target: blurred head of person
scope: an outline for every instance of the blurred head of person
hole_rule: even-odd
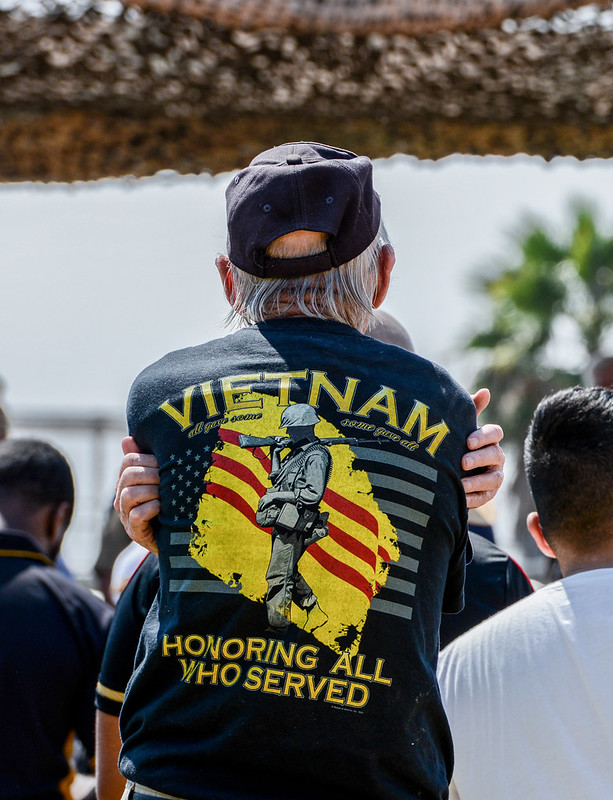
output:
[[[75,492],[71,469],[65,457],[54,447],[46,442],[34,439],[23,439],[17,438],[0,441],[0,527],[26,532],[35,539],[43,551],[53,560],[57,557],[65,531],[68,527],[73,512]]]
[[[6,439],[8,435],[8,419],[4,411],[0,405],[0,441]]]

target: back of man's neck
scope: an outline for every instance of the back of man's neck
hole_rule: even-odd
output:
[[[28,515],[23,513],[18,510],[16,511],[11,507],[4,506],[0,511],[0,529],[18,531],[27,534],[49,556],[47,543],[41,533],[41,522],[39,518],[41,514]]]
[[[561,556],[558,557],[561,572],[564,578],[581,573],[601,569],[613,568],[613,545],[595,553],[581,554],[565,558]]]

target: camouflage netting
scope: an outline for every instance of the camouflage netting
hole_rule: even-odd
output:
[[[613,10],[606,8],[589,22],[570,13],[550,21],[506,22],[501,28],[470,32],[441,32],[417,38],[399,34],[300,34],[268,30],[252,31],[236,30],[190,16],[122,8],[118,4],[81,8],[79,14],[51,8],[44,17],[0,12],[0,180],[74,180],[126,174],[144,175],[168,168],[183,172],[218,171],[241,166],[260,149],[288,139],[322,139],[380,157],[402,152],[435,159],[451,153],[539,153],[543,155],[609,156],[613,150]]]
[[[357,34],[380,33],[418,35],[446,30],[472,30],[498,26],[504,19],[536,16],[547,19],[557,12],[586,5],[586,0],[128,0],[128,4],[165,13],[176,12],[208,20],[214,24],[233,29],[259,30],[265,28],[274,28],[297,33],[316,33],[349,32]],[[607,5],[604,1],[595,5]]]

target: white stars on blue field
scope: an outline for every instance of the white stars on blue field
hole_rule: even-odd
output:
[[[169,473],[172,479],[168,496],[170,504],[174,510],[178,509],[179,514],[174,514],[174,522],[184,521],[191,523],[197,514],[198,502],[201,495],[204,490],[204,475],[209,465],[209,460],[207,456],[202,454],[211,452],[210,446],[206,446],[199,452],[190,449],[185,452],[183,456],[178,458],[174,453],[169,457],[170,467]]]

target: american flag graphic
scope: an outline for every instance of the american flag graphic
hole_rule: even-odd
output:
[[[421,549],[435,494],[437,470],[387,447],[331,445],[333,463],[332,476],[319,508],[329,514],[329,535],[310,546],[302,556],[299,568],[326,607],[326,586],[341,607],[334,636],[350,625],[361,629],[369,611],[411,619]],[[239,431],[226,426],[218,430],[219,444],[211,454],[210,449],[186,451],[184,458],[175,459],[171,467],[171,508],[176,509],[177,519],[197,520],[192,530],[172,533],[171,542],[176,554],[171,556],[170,591],[240,593],[262,602],[266,590],[265,573],[270,551],[270,530],[259,527],[254,519],[258,501],[270,485],[269,475],[271,467],[268,448],[241,449],[238,443]],[[241,566],[226,566],[230,538],[236,537],[236,554],[240,554]],[[203,566],[217,578],[194,577],[194,569]]]

